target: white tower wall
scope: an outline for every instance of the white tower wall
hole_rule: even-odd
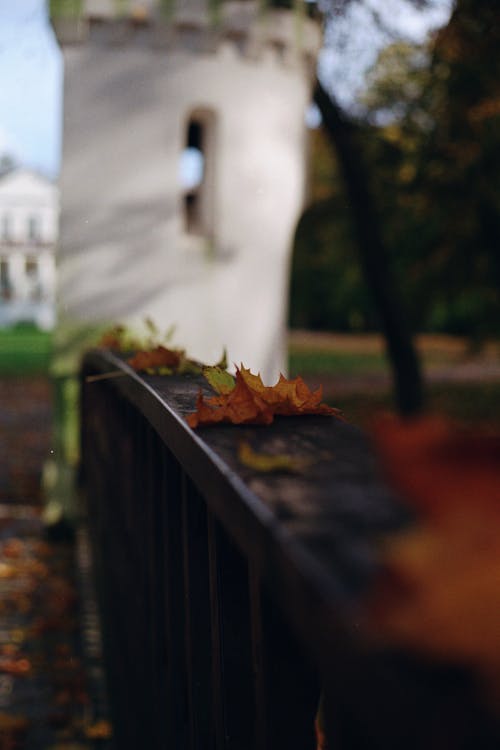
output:
[[[270,11],[262,22],[251,3],[225,5],[225,21],[214,36],[199,13],[189,18],[189,7],[167,27],[129,29],[122,38],[124,27],[109,22],[87,29],[84,43],[64,47],[65,61],[64,154],[61,180],[62,206],[59,299],[62,332],[108,322],[140,323],[147,315],[163,328],[176,325],[175,341],[193,356],[213,362],[226,347],[231,362],[243,362],[271,382],[285,366],[285,329],[290,248],[295,225],[303,204],[305,175],[304,114],[310,97],[311,69],[319,39],[318,29],[304,18],[300,24],[290,11]],[[206,182],[203,186],[202,232],[187,232],[182,190],[178,177],[180,156],[185,146],[189,119],[195,112],[194,119],[206,118]]]

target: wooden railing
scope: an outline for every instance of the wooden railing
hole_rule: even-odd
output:
[[[368,443],[357,428],[328,417],[284,418],[267,428],[222,426],[192,432],[183,416],[192,411],[201,379],[185,377],[140,377],[112,354],[95,351],[85,357],[82,373],[82,469],[103,628],[103,637],[116,749],[312,750],[315,746],[314,721],[321,694],[326,730],[332,750],[490,748],[493,735],[468,675],[458,668],[430,663],[394,649],[376,647],[359,623],[358,614],[377,572],[377,539],[411,521],[378,477]],[[237,445],[243,439],[259,450],[308,456],[314,461],[299,475],[263,475],[238,463]],[[124,376],[85,383],[86,376],[119,369]]]

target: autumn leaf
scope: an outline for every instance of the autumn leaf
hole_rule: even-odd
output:
[[[372,427],[376,450],[386,475],[393,486],[422,513],[435,519],[449,512],[456,512],[457,506],[470,506],[472,502],[490,506],[500,515],[500,436],[490,431],[472,432],[439,417],[430,417],[405,421],[387,416],[377,420]]]
[[[129,365],[138,372],[146,372],[158,370],[160,368],[165,368],[171,371],[178,369],[185,353],[181,350],[168,349],[161,345],[147,351],[138,351],[134,356],[127,360]]]
[[[273,454],[255,451],[247,441],[241,441],[238,446],[238,460],[245,466],[259,472],[266,473],[284,472],[291,473],[299,473],[305,470],[311,463],[311,459],[306,457],[299,457],[288,454]]]
[[[88,739],[97,740],[101,740],[110,739],[112,736],[112,727],[109,721],[102,719],[98,719],[95,723],[85,726],[84,731],[85,737]]]
[[[438,657],[456,660],[487,669],[493,665],[500,670],[500,552],[498,548],[499,527],[497,517],[493,519],[476,510],[468,514],[449,515],[437,526],[426,524],[386,542],[383,551],[384,573],[379,580],[370,605],[370,625],[386,639]]]
[[[235,379],[233,375],[226,370],[217,365],[215,366],[207,366],[203,368],[203,374],[214,391],[219,394],[226,395],[230,393],[235,388]]]
[[[229,392],[205,399],[200,390],[196,406],[196,412],[187,417],[188,424],[193,428],[202,425],[209,425],[224,422],[235,424],[271,424],[275,415],[290,416],[312,414],[330,415],[341,418],[340,411],[321,402],[322,389],[311,392],[302,379],[298,377],[292,380],[286,380],[282,375],[275,386],[265,386],[259,375],[254,375],[242,365],[236,372],[234,387]]]
[[[97,343],[97,347],[107,349],[116,352],[128,352],[142,348],[146,345],[138,336],[122,325],[115,325],[103,333]]]
[[[118,352],[125,353],[133,351],[148,351],[160,346],[166,346],[170,341],[173,335],[175,328],[174,326],[170,327],[163,333],[151,318],[145,317],[143,326],[146,332],[139,333],[121,323],[113,326],[102,334],[97,344],[98,347],[112,350]]]
[[[234,424],[270,424],[273,420],[274,416],[272,411],[258,395],[252,393],[237,371],[235,385],[230,393],[217,396],[205,400],[201,391],[199,392],[196,405],[196,412],[187,417],[188,424],[194,429],[198,426],[228,422]]]
[[[328,750],[328,743],[324,726],[324,694],[322,693],[320,697],[320,701],[314,723],[315,734],[316,738],[316,750]]]
[[[382,638],[433,656],[468,664],[489,675],[493,669],[500,680],[500,497],[500,437],[490,432],[467,432],[441,419],[427,418],[404,423],[397,420],[384,420],[376,426],[376,445],[389,478],[404,500],[419,512],[418,522],[410,528],[386,540],[382,547],[383,572],[377,581],[368,605],[367,623],[371,632]]]
[[[117,325],[106,331],[102,334],[97,344],[98,347],[112,350],[113,351],[121,351],[122,347],[124,328],[123,326]]]

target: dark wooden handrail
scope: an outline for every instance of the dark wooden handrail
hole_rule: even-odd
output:
[[[104,644],[117,748],[213,748],[275,750],[307,750],[315,747],[313,725],[320,694],[324,695],[326,728],[333,748],[429,748],[446,725],[451,748],[487,747],[488,727],[467,674],[456,668],[428,663],[394,649],[377,647],[359,623],[359,614],[378,570],[377,547],[379,538],[412,521],[379,478],[369,444],[359,429],[331,417],[281,418],[268,428],[221,426],[191,431],[184,416],[193,411],[198,389],[210,390],[202,378],[140,376],[118,357],[103,351],[87,353],[82,368],[82,469],[103,625]],[[238,463],[237,448],[242,439],[264,452],[288,453],[312,459],[308,468],[298,475],[263,475]],[[124,376],[86,383],[87,376],[120,369]]]

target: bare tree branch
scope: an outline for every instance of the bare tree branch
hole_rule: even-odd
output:
[[[406,324],[402,305],[392,273],[380,230],[378,218],[369,189],[369,180],[356,136],[357,129],[353,122],[347,119],[338,105],[329,95],[318,80],[313,97],[323,117],[323,122],[332,145],[335,150],[343,177],[351,211],[354,228],[357,238],[361,262],[366,282],[373,296],[386,339],[389,358],[391,363],[398,407],[403,415],[412,415],[421,411],[423,400],[422,381],[419,363],[409,330]]]

